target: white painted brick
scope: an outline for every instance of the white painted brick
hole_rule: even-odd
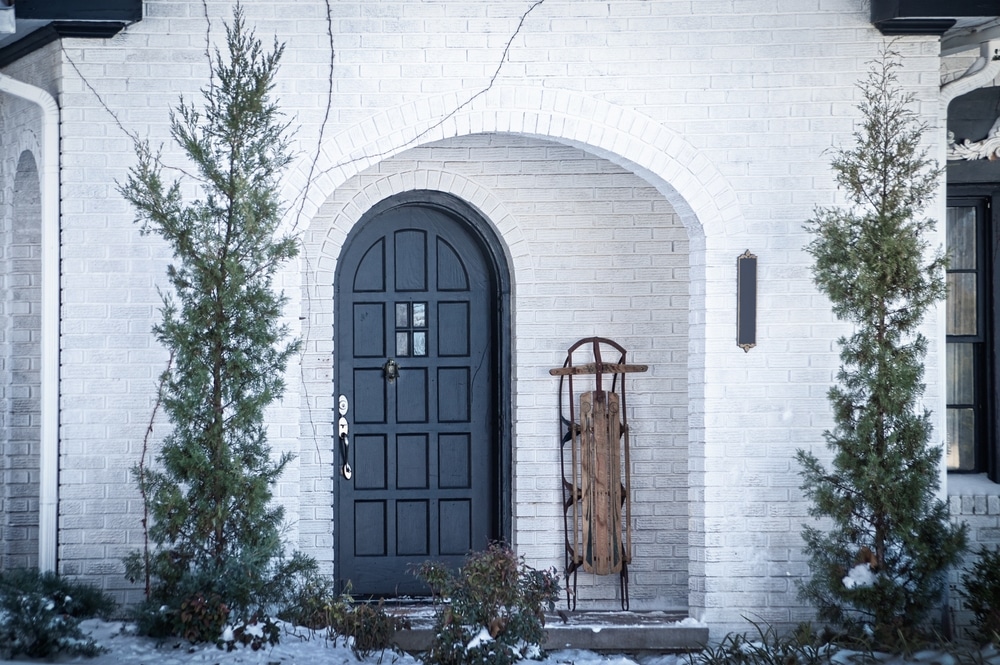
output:
[[[855,83],[882,44],[862,0],[753,0],[640,2],[548,1],[528,16],[491,93],[473,98],[489,80],[526,4],[517,0],[401,3],[376,0],[329,2],[334,20],[334,93],[317,172],[307,175],[322,117],[329,55],[325,4],[312,0],[282,0],[247,7],[260,36],[276,30],[289,45],[277,88],[283,109],[301,125],[294,146],[303,156],[287,180],[290,201],[311,186],[299,223],[306,261],[288,270],[279,282],[294,295],[288,318],[304,317],[305,356],[289,373],[289,395],[273,412],[272,441],[277,449],[300,451],[300,460],[281,486],[282,501],[297,524],[297,544],[332,569],[332,291],[339,250],[354,221],[382,197],[410,188],[443,189],[471,201],[487,214],[506,246],[514,287],[515,542],[529,560],[545,567],[561,561],[561,530],[553,473],[554,383],[546,373],[574,339],[598,333],[618,339],[653,370],[632,383],[638,526],[633,599],[640,608],[685,607],[717,628],[744,625],[738,608],[759,607],[762,617],[793,623],[810,616],[795,597],[793,581],[805,573],[796,532],[803,513],[792,456],[794,446],[822,448],[822,428],[831,420],[824,396],[839,363],[831,340],[844,331],[810,281],[802,224],[818,205],[839,201],[822,150],[849,142],[854,120]],[[149,334],[170,253],[157,238],[141,238],[113,185],[134,161],[130,142],[54,44],[4,71],[61,92],[63,159],[62,521],[60,559],[65,572],[92,576],[126,598],[116,556],[138,537],[135,489],[124,471],[135,461],[165,355]],[[131,133],[165,145],[170,164],[185,163],[168,143],[167,112],[181,93],[192,99],[205,83],[203,4],[148,0],[144,19],[110,40],[63,39],[66,53]],[[746,354],[735,346],[735,257],[749,248],[760,256],[758,348]],[[12,119],[37,122],[26,106],[0,98],[0,239],[9,216],[11,166],[29,141]],[[933,38],[904,39],[905,77],[930,113],[940,72],[961,71],[960,63],[939,63]],[[616,580],[581,578],[581,601],[613,608]],[[68,516],[84,509],[109,515],[91,541]],[[216,44],[230,3],[206,2]],[[972,498],[975,520],[994,517],[993,498]],[[1000,540],[995,524],[981,523],[982,537]],[[10,348],[11,336],[1,329],[0,347]],[[442,123],[443,116],[468,100],[458,114]],[[130,495],[128,506],[106,501]]]

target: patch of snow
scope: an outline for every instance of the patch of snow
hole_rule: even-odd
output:
[[[264,634],[263,625],[255,621],[255,622],[246,625],[244,628],[245,635],[252,637],[263,637]]]
[[[549,653],[548,659],[541,662],[550,665],[638,665],[635,661],[623,655],[612,655],[604,656],[589,651],[574,649],[567,649]]]
[[[486,627],[481,627],[479,632],[465,647],[466,651],[476,648],[486,643],[494,641]]]
[[[536,660],[541,660],[541,650],[539,645],[533,644],[527,644],[522,641],[521,652],[525,659]]]
[[[691,627],[708,627],[708,624],[702,621],[689,617],[688,617],[674,623],[674,625],[680,626]]]
[[[852,568],[847,575],[841,580],[846,589],[851,589],[871,586],[876,582],[876,577],[867,563],[860,563]]]
[[[159,640],[136,636],[134,625],[93,619],[81,622],[81,629],[109,652],[91,658],[59,656],[54,662],[63,665],[423,665],[411,655],[398,653],[374,654],[359,661],[343,641],[330,639],[325,631],[314,631],[281,623],[281,643],[255,651],[248,647],[238,646],[230,653],[211,644],[192,645],[181,639]],[[524,665],[691,665],[690,656],[683,654],[647,654],[631,657],[619,654],[605,655],[578,649],[551,650],[541,661],[523,661]],[[821,649],[834,665],[854,665],[863,661],[886,665],[955,665],[958,661],[952,654],[931,650],[918,652],[905,659],[894,654],[864,653],[831,647]],[[1000,652],[990,646],[982,649],[976,662],[986,665],[1000,665]],[[467,648],[490,641],[489,633],[484,627]],[[692,619],[684,619],[685,625],[704,625]],[[46,662],[18,658],[17,663]],[[523,654],[531,658],[540,654]]]

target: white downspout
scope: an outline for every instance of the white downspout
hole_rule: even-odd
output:
[[[59,108],[54,98],[44,90],[0,74],[0,90],[40,106],[42,114],[41,149],[41,270],[40,429],[39,530],[38,543],[39,547],[38,568],[44,571],[56,571],[59,415],[59,251]]]
[[[986,85],[994,79],[1000,72],[1000,39],[983,42],[980,46],[980,56],[962,76],[941,86],[941,103],[945,112],[950,102],[958,96],[970,92]]]

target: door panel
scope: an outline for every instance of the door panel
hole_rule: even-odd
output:
[[[465,222],[437,209],[412,204],[392,208],[370,218],[348,240],[339,263],[335,305],[336,391],[348,398],[349,460],[354,472],[350,480],[338,474],[335,501],[336,576],[360,595],[423,594],[429,590],[408,571],[429,557],[456,566],[470,549],[481,549],[499,536],[499,433],[497,409],[495,319],[498,307],[490,264]],[[398,364],[398,375],[388,376],[385,364],[391,359]]]

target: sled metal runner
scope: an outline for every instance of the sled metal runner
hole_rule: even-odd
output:
[[[563,366],[549,371],[559,379],[560,462],[562,477],[565,542],[565,574],[572,584],[567,583],[567,604],[570,610],[576,610],[578,569],[597,575],[619,574],[622,610],[629,609],[628,565],[631,561],[630,443],[626,412],[625,374],[648,371],[647,365],[627,365],[625,348],[608,338],[593,337],[580,340],[569,348]],[[575,365],[574,354],[589,351],[593,361]],[[610,350],[618,360],[610,363],[604,362],[602,347]],[[610,378],[610,389],[603,388],[606,378]],[[580,390],[592,386],[593,390]]]

